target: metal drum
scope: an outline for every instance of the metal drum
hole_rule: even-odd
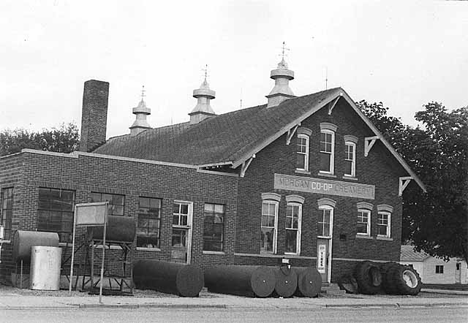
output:
[[[33,246],[31,249],[31,265],[30,288],[38,290],[60,290],[60,282],[61,260],[62,249],[58,247]]]

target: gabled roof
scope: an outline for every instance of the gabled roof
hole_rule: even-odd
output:
[[[416,262],[422,262],[431,256],[423,252],[417,252],[414,250],[414,246],[410,245],[401,245],[400,261],[409,262],[415,261]]]
[[[126,135],[109,139],[105,144],[97,148],[94,152],[100,154],[193,165],[204,167],[223,165],[229,165],[233,168],[237,168],[248,160],[254,155],[322,108],[329,104],[333,105],[338,100],[345,99],[355,111],[413,179],[425,190],[424,185],[407,164],[356,105],[346,92],[340,87],[286,100],[276,107],[266,108],[266,104],[231,112],[206,119],[197,124],[184,123],[158,128],[146,130],[135,136]]]

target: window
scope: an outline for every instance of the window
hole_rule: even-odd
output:
[[[331,224],[333,209],[330,207],[321,207],[320,209],[321,213],[319,217],[318,226],[318,236],[323,237],[331,237]]]
[[[382,205],[378,205],[377,208],[378,212],[377,227],[377,237],[391,238],[391,214],[393,211],[393,207],[389,205],[384,204]]]
[[[188,224],[189,213],[190,205],[189,203],[181,202],[174,202],[173,209],[173,225],[176,226],[187,226]]]
[[[356,175],[356,145],[359,139],[355,136],[350,135],[346,135],[344,136],[345,146],[345,163],[344,176],[347,177],[355,177]]]
[[[204,209],[204,224],[203,247],[203,251],[224,251],[224,229],[225,207],[224,205],[206,203]]]
[[[435,273],[438,274],[443,274],[444,272],[444,265],[436,265],[435,269]]]
[[[273,193],[262,193],[262,203],[261,226],[261,240],[260,253],[276,253],[277,249],[277,237],[278,207],[280,199],[280,195]]]
[[[461,263],[456,263],[456,269],[457,271],[461,270]]]
[[[75,197],[75,192],[70,190],[66,190],[46,188],[39,188],[38,212],[37,229],[40,231],[56,232],[59,234],[59,238],[61,242],[69,241],[73,228],[74,203]]]
[[[297,169],[299,170],[308,171],[309,167],[309,136],[308,136],[304,134],[299,134],[297,140]]]
[[[160,248],[161,215],[161,208],[162,200],[155,198],[140,197],[139,200],[138,216],[137,227],[137,247],[154,248]]]
[[[358,210],[357,229],[357,234],[360,235],[370,236],[370,226],[371,212],[368,210]]]
[[[334,155],[335,137],[335,133],[337,128],[335,125],[328,123],[321,123],[320,126],[321,130],[320,137],[320,172],[327,174],[334,174]]]
[[[4,240],[11,240],[11,231],[13,212],[13,188],[5,188],[1,190],[0,203],[0,223],[4,228]]]
[[[348,142],[346,143],[345,144],[345,170],[344,175],[347,176],[351,177],[355,177],[355,172],[356,164],[355,160],[356,154],[356,146],[354,143]]]
[[[287,253],[300,254],[301,230],[302,206],[303,204],[295,203],[288,203],[286,211],[286,245],[285,252]]]
[[[91,195],[91,202],[108,202],[108,215],[119,216],[124,216],[125,196],[123,195],[112,194],[100,193],[92,192]]]

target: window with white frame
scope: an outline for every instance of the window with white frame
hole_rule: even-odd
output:
[[[357,234],[360,235],[366,236],[370,236],[370,231],[371,215],[371,211],[367,210],[361,210],[358,210],[357,227]]]
[[[3,240],[10,240],[11,238],[12,221],[13,213],[13,187],[10,188],[4,188],[1,190],[0,203],[0,225],[3,226],[4,231],[4,235]]]
[[[309,136],[308,136],[304,134],[299,134],[297,140],[297,169],[299,170],[308,171],[309,161]]]
[[[372,204],[365,202],[360,202],[358,203],[357,204],[357,212],[358,210],[357,219],[357,235],[360,236],[370,236],[371,234],[371,217],[373,206]]]
[[[378,212],[377,223],[377,237],[390,238],[391,236],[391,215],[393,212],[393,207],[389,205],[378,205],[377,208]]]
[[[278,206],[279,208],[280,195],[273,193],[263,193],[262,196],[262,203],[261,226],[261,238],[260,253],[266,253],[275,254],[277,251],[277,237],[278,215]]]
[[[294,254],[300,254],[301,246],[301,233],[302,211],[302,205],[304,201],[303,197],[296,195],[290,195],[286,197],[287,204],[286,215],[286,222],[285,227],[286,231],[285,246],[285,253]]]
[[[321,123],[320,126],[321,130],[320,135],[320,153],[319,151],[320,159],[320,173],[329,174],[334,174],[335,142],[335,133],[337,128],[335,125],[328,123]]]
[[[318,202],[319,212],[317,226],[317,233],[318,237],[327,238],[331,238],[333,231],[333,219],[334,209],[336,205],[336,201],[328,198],[322,198],[317,201]]]
[[[344,176],[347,177],[355,177],[356,175],[356,146],[358,139],[357,137],[349,135],[345,135],[344,137],[345,145],[345,163]]]

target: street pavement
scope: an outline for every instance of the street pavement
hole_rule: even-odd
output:
[[[269,308],[280,309],[293,309],[304,310],[316,308],[361,307],[438,307],[457,306],[468,307],[468,291],[424,290],[417,296],[369,295],[354,294],[336,295],[321,294],[315,298],[294,297],[290,298],[254,298],[210,293],[204,289],[199,296],[191,298],[160,294],[156,297],[145,295],[145,297],[133,296],[102,296],[100,303],[99,296],[76,292],[59,291],[51,297],[47,292],[36,291],[30,295],[26,291],[13,288],[0,288],[0,310],[25,309],[73,309],[100,308],[105,307],[136,308],[228,308],[260,308],[264,310]]]

